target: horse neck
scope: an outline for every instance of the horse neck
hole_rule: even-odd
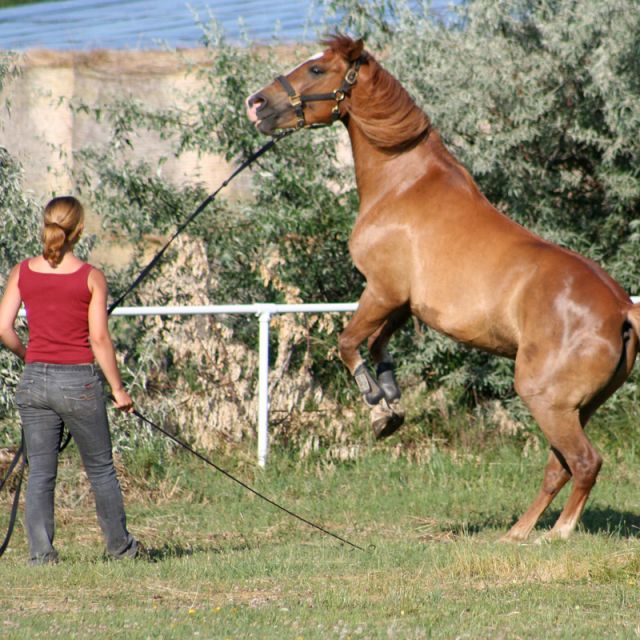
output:
[[[408,184],[423,177],[425,173],[425,162],[429,155],[428,138],[437,137],[435,131],[431,133],[412,147],[403,151],[393,152],[381,149],[372,143],[353,120],[349,120],[346,124],[350,139],[354,163],[356,181],[360,199],[360,208],[362,212],[372,203],[378,200],[391,190],[398,188],[400,182]]]

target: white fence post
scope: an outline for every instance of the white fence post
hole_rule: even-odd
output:
[[[269,339],[270,317],[276,305],[256,305],[262,308],[259,314],[259,380],[258,433],[258,463],[261,467],[265,467],[268,451],[268,432],[269,410]]]
[[[352,312],[357,309],[358,303],[337,303],[283,304],[261,303],[255,304],[224,305],[119,307],[113,311],[112,316],[176,315],[210,315],[257,314],[259,321],[259,346],[258,421],[257,427],[258,443],[258,465],[265,467],[269,446],[268,436],[269,416],[269,336],[271,316],[277,313],[331,313]],[[19,314],[24,317],[24,309]]]

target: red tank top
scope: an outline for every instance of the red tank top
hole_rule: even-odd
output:
[[[18,286],[26,311],[29,334],[25,362],[41,362],[55,364],[81,364],[92,363],[94,358],[89,341],[88,310],[91,294],[88,285],[88,276],[93,267],[85,262],[77,271],[67,274],[51,274],[32,271],[29,266],[29,259],[20,263]]]

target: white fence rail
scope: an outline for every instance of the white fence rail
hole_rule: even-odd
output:
[[[268,383],[269,365],[269,340],[270,320],[272,315],[287,313],[336,313],[352,312],[357,309],[358,303],[334,303],[286,304],[255,303],[257,304],[234,305],[172,306],[120,307],[115,309],[111,315],[118,316],[159,315],[231,315],[235,314],[256,315],[259,320],[259,389],[258,424],[258,462],[259,466],[265,466],[268,453],[269,391]],[[640,301],[640,296],[632,296],[633,303]]]
[[[258,423],[258,465],[265,466],[268,453],[269,391],[268,383],[269,365],[269,340],[270,320],[272,315],[287,313],[335,313],[352,312],[357,309],[358,303],[334,303],[286,304],[255,303],[257,304],[185,306],[161,306],[121,307],[114,309],[112,316],[175,315],[228,315],[241,314],[257,316],[259,321],[259,394]],[[634,303],[640,302],[640,296],[631,296]],[[23,309],[19,315],[24,315]]]
[[[258,462],[259,466],[265,466],[268,453],[269,393],[268,381],[269,369],[269,342],[270,320],[272,315],[287,313],[307,313],[352,312],[358,307],[357,303],[279,304],[258,303],[260,304],[234,305],[171,306],[125,307],[116,308],[111,315],[116,316],[169,315],[228,315],[241,314],[257,316],[259,321],[259,389],[258,426]]]

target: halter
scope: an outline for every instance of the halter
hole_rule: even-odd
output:
[[[339,105],[351,91],[352,87],[356,83],[361,62],[360,57],[349,68],[346,73],[341,86],[337,89],[329,93],[302,95],[296,92],[292,85],[285,76],[280,75],[276,79],[282,86],[289,96],[289,101],[294,110],[297,117],[296,130],[311,125],[307,125],[304,114],[304,107],[306,103],[316,101],[335,100],[336,103],[332,109],[331,114],[331,124],[337,120],[340,116]]]

